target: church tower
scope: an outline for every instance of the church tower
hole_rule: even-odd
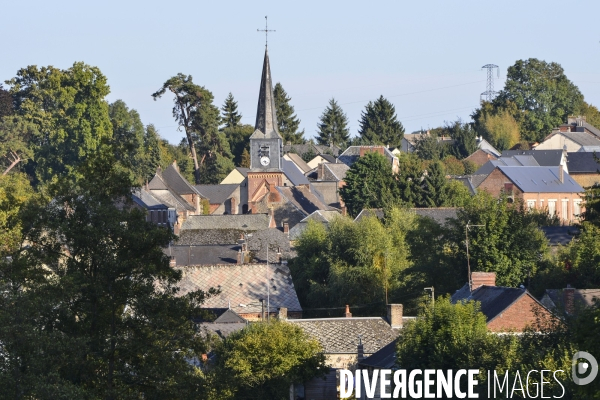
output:
[[[283,149],[283,140],[278,131],[276,112],[269,60],[268,49],[265,49],[265,53],[256,116],[255,130],[250,139],[250,153],[251,161],[248,176],[248,203],[249,209],[252,213],[265,212],[259,204],[266,205],[273,202],[281,201],[280,195],[276,188],[278,186],[283,186],[284,178],[282,157]]]

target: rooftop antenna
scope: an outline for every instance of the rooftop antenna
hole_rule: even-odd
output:
[[[482,69],[487,69],[487,90],[480,95],[480,101],[481,97],[485,96],[485,101],[491,102],[498,93],[494,91],[493,76],[493,72],[495,68],[497,71],[497,76],[499,79],[499,66],[492,64],[487,64],[482,67]]]
[[[274,30],[269,30],[268,27],[268,18],[269,17],[265,16],[265,29],[263,30],[257,29],[257,32],[265,32],[265,47],[267,47],[268,43],[268,32],[277,32]]]
[[[483,227],[486,225],[471,225],[469,220],[465,227],[466,245],[467,264],[468,266],[468,277],[469,291],[472,292],[472,284],[471,273],[469,255],[469,243],[468,234],[469,228],[474,227]]]

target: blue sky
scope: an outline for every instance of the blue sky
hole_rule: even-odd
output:
[[[18,69],[30,65],[51,65],[66,69],[76,61],[98,66],[108,78],[111,90],[108,100],[122,99],[140,112],[144,124],[153,123],[170,142],[177,143],[181,138],[171,114],[172,103],[170,97],[154,102],[150,95],[170,77],[180,72],[193,75],[195,82],[211,90],[219,108],[230,91],[236,98],[245,123],[254,124],[264,49],[264,34],[255,31],[264,28],[264,16],[269,15],[269,28],[277,31],[268,37],[273,80],[281,83],[291,97],[307,139],[315,135],[318,119],[331,97],[336,98],[348,116],[352,135],[356,134],[361,111],[368,101],[383,95],[395,104],[398,117],[408,132],[423,128],[436,127],[459,118],[467,121],[485,87],[486,73],[480,67],[491,62],[500,66],[500,78],[494,81],[497,91],[503,87],[507,67],[519,59],[535,58],[561,63],[567,75],[580,89],[589,103],[600,106],[600,30],[597,23],[600,7],[599,1],[471,1],[305,1],[301,2],[249,1],[217,1],[139,2],[109,0],[104,2],[48,1],[11,2],[4,5],[0,32],[4,38],[0,66],[0,80],[11,79]]]

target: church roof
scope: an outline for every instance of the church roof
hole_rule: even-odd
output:
[[[276,112],[271,75],[268,50],[265,50],[265,54],[262,73],[257,111],[256,117],[255,130],[250,139],[282,139],[277,128],[277,121]]]

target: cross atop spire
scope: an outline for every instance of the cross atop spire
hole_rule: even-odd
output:
[[[269,17],[265,16],[265,29],[263,30],[257,29],[257,32],[265,32],[265,47],[267,47],[268,43],[268,32],[275,32],[275,30],[269,30],[268,27],[268,18]]]
[[[265,53],[258,101],[256,118],[255,131],[251,137],[264,139],[269,138],[281,138],[278,129],[275,104],[273,90],[271,75],[269,58],[267,49],[265,49]]]

